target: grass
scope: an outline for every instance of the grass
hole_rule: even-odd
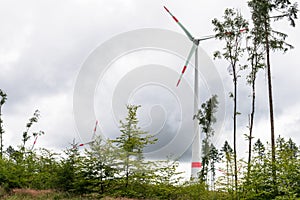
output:
[[[1,199],[12,200],[77,200],[92,199],[90,198],[74,197],[74,196],[67,193],[57,192],[53,190],[43,190],[23,189],[14,189],[9,193],[7,194],[2,196]]]
[[[0,199],[11,200],[91,200],[95,199],[110,200],[137,200],[135,199],[122,198],[118,198],[106,197],[102,198],[95,196],[85,196],[87,197],[81,196],[75,196],[68,193],[56,192],[58,191],[50,190],[43,190],[23,189],[13,189],[10,194],[0,195]]]

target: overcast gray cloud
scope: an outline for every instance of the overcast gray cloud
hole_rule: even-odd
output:
[[[4,144],[16,146],[20,143],[22,132],[28,119],[37,108],[41,111],[41,119],[33,130],[43,130],[47,133],[39,139],[37,146],[61,150],[67,147],[74,137],[80,142],[85,142],[85,137],[78,134],[73,114],[73,94],[78,75],[84,63],[88,57],[97,47],[113,37],[124,32],[144,28],[151,28],[166,29],[181,33],[181,31],[165,12],[162,6],[166,5],[196,37],[212,34],[211,20],[216,17],[222,17],[225,7],[233,7],[247,13],[248,11],[244,1],[229,0],[225,1],[214,0],[205,2],[193,0],[187,3],[177,0],[158,1],[120,0],[80,0],[58,1],[46,0],[40,1],[0,0],[0,88],[8,94],[8,100],[3,109],[5,128]],[[298,66],[300,41],[298,37],[300,33],[299,26],[292,28],[283,23],[275,26],[289,35],[288,41],[294,45],[295,49],[285,54],[277,53],[272,54],[273,83],[276,124],[275,125],[276,135],[291,137],[299,144],[300,115],[299,70]],[[151,107],[158,100],[149,94],[158,92],[161,96],[163,92],[154,89],[149,93],[144,103],[146,113],[140,113],[142,120],[141,125],[149,130],[157,130],[161,125],[160,117],[169,119],[162,130],[169,132],[167,136],[163,137],[165,133],[161,132],[156,136],[161,136],[161,141],[171,140],[170,135],[173,131],[172,123],[176,123],[177,118],[172,115],[166,116],[169,108],[161,106]],[[269,140],[269,125],[266,81],[264,71],[260,71],[257,89],[257,108],[256,123],[254,129],[256,138],[261,137],[264,141]],[[222,112],[226,112],[225,121],[221,119],[218,126],[223,128],[218,131],[216,140],[219,146],[223,144],[225,139],[231,141],[232,120],[231,115],[231,101],[226,97]],[[250,94],[249,87],[241,84],[239,92],[240,97],[239,106],[242,114],[239,118],[239,131],[240,135],[247,133],[246,129],[250,98],[246,96]],[[228,73],[226,63],[222,61],[213,61],[221,77],[226,96],[232,88],[231,78]],[[155,64],[174,65],[173,70],[184,62],[177,58],[170,56],[166,58],[157,57]],[[207,41],[200,45],[212,59],[212,52],[222,47],[218,41]],[[131,102],[143,103],[142,92],[138,90]],[[242,147],[247,143],[242,135],[238,144],[241,152],[247,151]],[[111,87],[125,80],[121,78],[108,81]],[[207,90],[202,93],[206,96],[200,99],[202,103],[211,93]],[[101,83],[94,99],[101,98]],[[99,128],[98,133],[107,129],[105,121]],[[133,62],[134,66],[141,65],[142,61],[138,59]],[[202,88],[205,88],[206,77],[202,77]],[[167,96],[159,100],[165,102],[172,97]],[[189,149],[184,155],[187,161],[190,154]],[[163,142],[159,142],[157,147],[161,148]],[[193,76],[192,69],[187,76]],[[192,78],[186,77],[187,81],[191,82]],[[250,17],[248,12],[244,17]],[[102,109],[99,105],[94,107]]]

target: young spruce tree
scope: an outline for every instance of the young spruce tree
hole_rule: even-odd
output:
[[[125,186],[124,184],[126,190],[131,183],[130,181],[136,180],[135,178],[139,176],[143,171],[146,167],[143,162],[144,161],[143,154],[143,150],[146,145],[152,144],[156,141],[152,136],[147,134],[147,132],[140,130],[142,129],[138,126],[137,109],[141,106],[131,105],[127,105],[128,114],[124,121],[120,121],[121,126],[120,127],[121,135],[114,140],[113,141],[116,145],[118,147],[122,150],[120,156],[121,162],[120,164],[121,168],[120,175],[124,178]]]

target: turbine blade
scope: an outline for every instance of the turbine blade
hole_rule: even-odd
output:
[[[31,148],[31,152],[32,151],[37,141],[38,137],[38,134],[35,138],[35,139]]]
[[[208,35],[210,36],[205,36],[199,39],[199,41],[207,40],[210,39],[215,38],[215,35]]]
[[[97,119],[95,125],[93,132],[92,138],[90,139],[93,140],[95,138],[97,129],[98,121]]]
[[[184,74],[181,74],[180,77],[177,82],[176,86],[177,88],[180,83],[183,75]]]
[[[179,21],[164,5],[164,8],[171,16],[174,20],[181,28],[185,33],[190,40],[193,41],[194,41],[194,38],[187,30]]]
[[[89,145],[94,143],[96,141],[92,141],[85,143],[85,145]]]
[[[185,66],[187,66],[191,58],[197,47],[196,43],[195,45],[194,43],[188,55],[187,59],[185,63]]]
[[[78,147],[83,147],[81,146],[89,145],[95,142],[96,141],[89,141],[91,142],[83,143],[79,144]]]
[[[179,84],[182,78],[184,73],[185,73],[186,69],[191,58],[197,47],[197,45],[193,43],[193,45],[190,51],[184,66],[182,70],[181,74],[177,83],[176,87],[178,87]]]

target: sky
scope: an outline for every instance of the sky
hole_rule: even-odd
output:
[[[74,138],[81,143],[89,141],[96,119],[100,121],[96,133],[111,138],[118,135],[118,122],[125,117],[125,103],[136,103],[142,106],[139,113],[141,127],[160,138],[158,145],[148,149],[148,153],[157,147],[168,154],[176,151],[176,156],[182,156],[184,161],[189,161],[191,140],[188,132],[183,135],[180,131],[190,132],[189,124],[184,124],[192,107],[192,82],[193,70],[187,72],[181,91],[165,82],[174,80],[175,85],[190,46],[182,32],[162,7],[167,6],[195,37],[199,37],[213,34],[212,18],[221,18],[225,8],[234,8],[244,13],[244,18],[249,19],[250,15],[245,1],[235,0],[220,1],[214,0],[204,1],[155,0],[151,1],[129,0],[67,0],[63,1],[53,0],[34,1],[0,0],[0,87],[9,97],[2,110],[5,131],[4,140],[5,147],[20,145],[23,132],[28,121],[36,109],[40,110],[41,116],[38,123],[33,126],[32,131],[44,130],[45,134],[38,139],[36,148],[43,147],[59,151],[69,147]],[[275,134],[292,139],[299,144],[300,112],[299,74],[300,70],[298,66],[300,42],[299,37],[300,31],[297,21],[295,29],[289,26],[287,21],[274,24],[277,30],[283,31],[289,35],[287,41],[294,45],[294,49],[284,54],[276,52],[271,55],[274,105],[275,113]],[[220,105],[216,130],[215,144],[219,147],[227,140],[232,143],[232,104],[227,94],[232,90],[231,78],[227,70],[228,65],[225,61],[213,59],[213,52],[222,48],[222,44],[216,40],[201,43],[200,57],[202,65],[211,65],[214,71],[212,77],[217,77],[222,86]],[[267,81],[265,71],[261,71],[258,78],[257,89],[257,108],[254,129],[254,137],[268,142],[270,138],[267,92]],[[248,115],[250,111],[250,88],[241,80],[239,88],[239,109],[242,114],[238,119],[238,148],[241,158],[245,156],[247,144],[243,135],[247,133]],[[167,31],[174,49],[164,50],[158,43],[155,49],[148,49],[141,45],[140,50],[128,51],[131,39],[123,44],[113,45],[120,37],[131,37],[140,30],[145,30],[145,34],[135,40],[143,43],[146,39],[163,43],[164,33],[155,37],[151,37],[151,29]],[[77,88],[89,82],[89,76],[93,77],[93,71],[85,75],[83,71],[96,62],[101,62],[106,59],[108,64],[104,66],[101,76],[95,78],[93,88]],[[201,93],[200,102],[204,102],[213,93],[216,82],[205,74],[200,72]],[[87,93],[91,94],[91,102],[93,115],[86,118],[84,112],[88,109],[85,104],[76,104],[77,100],[85,97]],[[124,54],[115,58],[108,59],[112,51],[124,48]],[[80,82],[82,75],[87,82]],[[178,41],[171,40],[178,37]],[[105,45],[109,47],[106,52]],[[150,35],[146,33],[150,29]],[[164,79],[162,74],[168,77]],[[120,66],[124,66],[120,71]]]

